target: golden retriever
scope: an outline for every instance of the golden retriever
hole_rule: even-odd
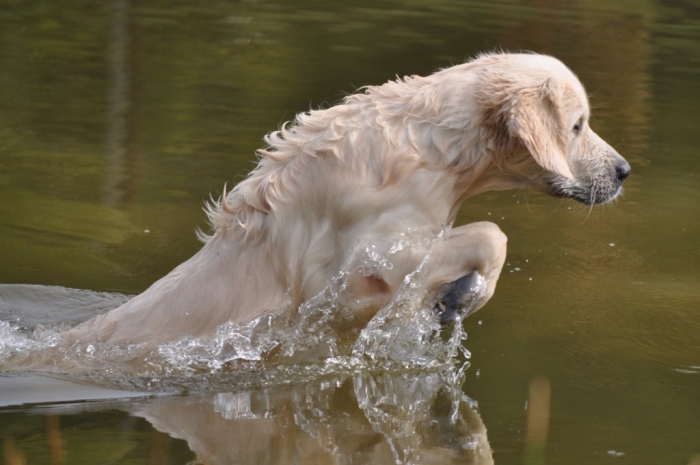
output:
[[[394,297],[405,277],[423,263],[427,250],[412,246],[391,254],[392,265],[369,271],[359,263],[368,243],[378,254],[386,254],[401,232],[429,228],[436,234],[452,223],[463,201],[481,192],[529,186],[553,196],[570,198],[589,205],[610,201],[618,195],[631,167],[621,156],[590,129],[587,96],[576,76],[556,58],[535,54],[489,54],[425,77],[413,76],[366,89],[331,108],[306,112],[265,138],[268,147],[259,151],[260,162],[247,178],[207,209],[213,232],[199,252],[142,293],[120,307],[80,325],[67,333],[69,340],[99,340],[110,343],[148,342],[158,344],[187,336],[204,336],[225,322],[247,322],[264,313],[295,308],[324,289],[330,278],[347,269],[345,292],[360,321],[365,321]],[[473,310],[480,308],[493,294],[506,254],[506,237],[494,223],[481,222],[450,229],[432,251],[430,261],[422,265],[428,292],[476,271],[484,279],[487,291],[479,296]]]

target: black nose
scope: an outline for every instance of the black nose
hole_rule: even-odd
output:
[[[631,167],[630,166],[627,162],[623,160],[622,163],[616,166],[616,172],[619,183],[620,182],[624,181],[629,175],[631,171]]]

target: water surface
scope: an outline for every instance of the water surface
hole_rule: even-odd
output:
[[[207,463],[251,463],[337,460],[344,463],[426,462],[567,463],[691,464],[700,452],[700,185],[699,131],[700,6],[692,1],[409,1],[399,2],[265,1],[186,3],[169,1],[115,0],[104,3],[55,1],[2,2],[0,13],[0,284],[58,286],[24,293],[3,308],[3,319],[31,329],[43,321],[71,323],[105,308],[98,298],[71,307],[59,288],[90,290],[115,301],[140,292],[198,250],[194,228],[206,228],[201,206],[210,193],[218,197],[224,184],[239,181],[252,167],[263,135],[305,109],[330,105],[361,86],[382,83],[398,75],[426,74],[484,51],[525,49],[557,56],[576,72],[591,95],[595,130],[629,160],[633,171],[618,202],[592,209],[525,191],[488,193],[469,200],[460,212],[459,223],[494,220],[509,237],[509,257],[494,298],[465,324],[469,362],[460,354],[451,366],[432,370],[373,372],[364,369],[307,377],[292,372],[286,383],[216,379],[173,385],[176,395],[149,390],[146,378],[132,378],[129,386],[95,386],[82,377],[57,380],[95,388],[134,389],[153,397],[97,401],[87,392],[59,401],[40,394],[52,381],[23,380],[40,391],[24,405],[0,407],[0,432],[6,463],[50,463],[60,457],[71,463],[184,463],[196,458]],[[538,403],[530,388],[533,379],[547,379],[550,394],[546,439],[527,436],[528,406]],[[207,434],[207,445],[195,437],[196,422],[216,427],[223,435]],[[258,442],[238,439],[257,431]],[[21,383],[20,373],[2,375]]]

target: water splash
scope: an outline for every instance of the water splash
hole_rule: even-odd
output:
[[[227,323],[220,326],[212,336],[199,338],[188,337],[153,348],[145,344],[114,346],[99,343],[60,345],[60,333],[69,327],[65,324],[41,325],[29,328],[16,322],[0,321],[0,371],[29,370],[69,373],[76,378],[120,388],[181,391],[217,389],[217,385],[235,382],[239,385],[264,385],[292,383],[342,373],[358,373],[376,370],[433,370],[444,366],[460,354],[467,360],[470,354],[462,346],[466,337],[460,319],[448,326],[441,326],[434,312],[434,306],[425,289],[423,272],[434,248],[446,235],[446,229],[436,235],[423,231],[408,231],[388,240],[389,245],[359,244],[363,259],[356,270],[344,270],[330,279],[325,290],[295,309],[287,309],[260,316],[247,324]],[[350,273],[358,271],[369,276],[391,268],[393,255],[409,247],[418,247],[426,251],[424,259],[415,271],[406,276],[401,288],[392,301],[380,310],[362,330],[351,324],[354,317],[348,305],[346,282]],[[124,300],[111,295],[102,295],[104,311]],[[482,279],[472,301],[487,291]],[[93,308],[101,295],[92,292]],[[60,316],[54,315],[53,323],[60,321]]]

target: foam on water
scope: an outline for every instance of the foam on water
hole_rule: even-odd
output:
[[[30,327],[20,322],[29,319],[20,314],[16,321],[0,321],[0,371],[12,370],[69,373],[75,378],[81,378],[118,388],[165,390],[217,389],[216,385],[265,385],[293,383],[324,376],[377,370],[429,370],[443,367],[462,351],[465,358],[470,356],[461,343],[466,337],[459,319],[453,325],[441,326],[434,314],[434,302],[426,297],[422,273],[434,247],[444,237],[445,229],[438,235],[417,231],[400,234],[382,254],[373,244],[360,244],[365,255],[359,270],[367,276],[392,266],[391,256],[407,247],[420,247],[426,251],[424,261],[406,277],[400,290],[392,301],[378,312],[363,329],[348,324],[353,318],[345,292],[348,269],[330,279],[325,290],[295,309],[285,309],[276,313],[263,315],[246,324],[227,323],[219,327],[213,336],[200,338],[188,337],[154,348],[144,344],[113,346],[101,343],[61,345],[60,333],[68,328],[60,315],[51,315],[46,324]],[[90,293],[92,307],[105,311],[126,300],[111,294]],[[0,316],[7,305],[0,292]],[[483,279],[475,297],[486,291]],[[12,307],[17,308],[17,293]],[[57,304],[56,313],[62,310]]]

